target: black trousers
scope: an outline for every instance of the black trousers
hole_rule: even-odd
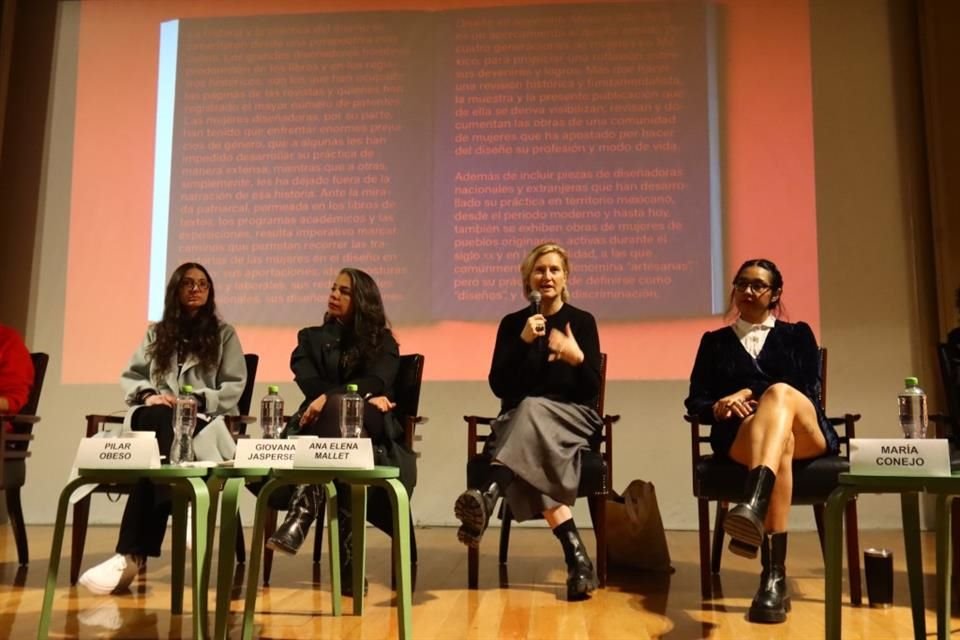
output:
[[[165,536],[167,524],[172,508],[172,502],[168,487],[154,485],[151,481],[143,480],[135,485],[131,490],[122,517],[116,553],[158,557]],[[131,423],[133,429],[137,431],[153,431],[156,435],[160,455],[169,457],[173,442],[173,409],[164,405],[157,405],[139,408],[133,415]],[[208,422],[198,419],[196,433],[206,426]]]

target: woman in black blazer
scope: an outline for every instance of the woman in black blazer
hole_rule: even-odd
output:
[[[790,605],[786,588],[785,563],[788,515],[792,496],[792,460],[817,457],[838,451],[838,437],[819,405],[820,387],[819,350],[810,326],[803,322],[791,323],[778,320],[784,278],[774,263],[763,258],[745,261],[736,274],[731,293],[731,308],[735,308],[737,319],[732,325],[703,334],[691,376],[689,397],[684,401],[689,412],[711,426],[710,442],[717,455],[726,456],[748,468],[747,501],[732,508],[723,520],[724,531],[731,536],[730,551],[753,559],[761,546],[762,573],[760,586],[747,615],[754,622],[783,622]]]

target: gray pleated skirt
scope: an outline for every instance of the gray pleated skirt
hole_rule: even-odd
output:
[[[581,405],[556,401],[541,397],[527,397],[515,408],[499,416],[492,426],[495,437],[490,451],[492,458],[512,470],[516,477],[507,488],[506,498],[515,519],[520,522],[539,516],[543,511],[563,505],[572,506],[575,501],[580,479],[580,452],[590,447],[590,442],[602,429],[602,420],[594,409]]]

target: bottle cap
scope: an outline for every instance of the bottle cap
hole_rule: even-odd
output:
[[[350,383],[352,384],[346,384],[346,390],[351,393],[357,393],[358,389],[358,385]]]
[[[181,388],[181,393],[184,394],[191,394],[193,393],[193,389],[192,385],[183,385]]]
[[[278,394],[279,392],[279,387],[276,385],[269,385],[268,388],[268,393],[272,395]]]
[[[905,386],[909,388],[910,387],[914,387],[918,386],[918,377],[906,377],[904,381]]]

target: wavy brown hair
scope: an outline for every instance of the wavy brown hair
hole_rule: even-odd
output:
[[[173,272],[166,286],[162,319],[154,325],[155,339],[146,349],[146,357],[156,363],[157,375],[161,378],[169,373],[180,351],[184,357],[188,354],[193,354],[198,358],[201,367],[209,371],[213,370],[218,366],[220,347],[219,333],[222,322],[216,311],[214,282],[205,267],[198,263],[190,262],[181,265]],[[207,302],[192,317],[183,311],[180,301],[179,294],[181,283],[185,275],[191,269],[198,269],[203,273],[209,284]]]
[[[377,284],[369,274],[356,268],[342,268],[339,273],[347,275],[351,281],[351,298],[352,312],[349,319],[344,322],[344,327],[350,335],[352,346],[362,362],[372,362],[382,349],[386,337],[392,333],[385,312],[382,297]]]

